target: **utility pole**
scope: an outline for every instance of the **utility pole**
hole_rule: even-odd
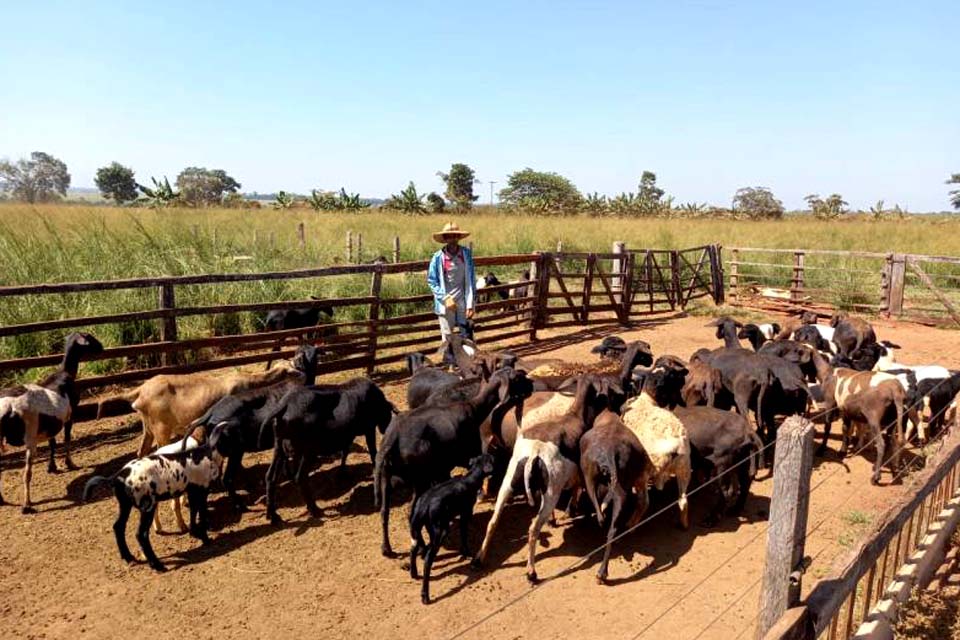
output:
[[[490,186],[490,205],[493,206],[494,202],[494,192],[493,185],[497,183],[496,182],[491,180],[492,181],[488,181]]]

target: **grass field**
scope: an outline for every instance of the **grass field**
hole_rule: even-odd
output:
[[[86,206],[34,206],[0,203],[0,285],[92,280],[142,276],[232,272],[256,272],[328,265],[344,261],[346,231],[363,235],[363,261],[391,255],[393,238],[400,236],[402,260],[425,259],[437,246],[429,236],[454,215],[411,217],[373,210],[356,213],[318,213],[304,209],[284,210],[182,209],[152,210]],[[457,221],[470,232],[476,254],[487,255],[555,249],[559,240],[566,251],[609,251],[613,241],[622,240],[631,248],[680,248],[709,243],[733,246],[911,252],[960,256],[960,219],[928,216],[878,222],[862,219],[821,223],[803,215],[768,222],[701,219],[670,219],[548,218],[526,217],[481,208]],[[5,300],[0,307],[0,325],[156,308],[156,290],[23,297]],[[332,296],[356,295],[370,286],[368,277],[341,277],[318,280],[278,281],[178,288],[178,305],[301,299],[309,295]],[[181,318],[181,338],[255,330],[258,316],[247,313],[243,317]],[[0,339],[0,358],[42,354],[57,350],[62,331]],[[155,322],[141,322],[98,327],[94,330],[108,345],[129,344],[158,339]],[[411,295],[427,291],[422,277],[393,276],[385,281],[386,294]],[[295,232],[300,221],[306,226],[306,249],[300,249]],[[867,285],[854,278],[846,287],[852,291]]]

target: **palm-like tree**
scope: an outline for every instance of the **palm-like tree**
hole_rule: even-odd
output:
[[[960,188],[949,191],[950,200],[952,205],[955,209],[960,210]],[[960,173],[954,173],[949,180],[946,181],[946,184],[955,184],[960,185]]]

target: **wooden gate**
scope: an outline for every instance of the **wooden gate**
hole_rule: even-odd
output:
[[[720,255],[720,247],[714,244],[688,249],[678,250],[627,250],[632,260],[629,315],[640,316],[667,310],[684,309],[691,300],[710,296],[717,305],[724,302],[723,276]]]

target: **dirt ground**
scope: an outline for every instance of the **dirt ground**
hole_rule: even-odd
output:
[[[556,528],[547,527],[538,550],[538,569],[545,582],[531,590],[524,573],[526,531],[534,511],[521,501],[510,505],[494,543],[487,570],[477,572],[457,556],[455,536],[434,566],[431,606],[419,604],[419,586],[402,567],[404,560],[382,558],[379,549],[379,518],[373,507],[370,458],[359,441],[342,476],[331,459],[311,477],[325,516],[310,520],[293,485],[279,488],[285,527],[276,529],[265,520],[262,503],[238,518],[222,494],[211,497],[214,544],[202,548],[186,535],[152,535],[155,550],[173,571],[158,576],[143,564],[127,566],[119,559],[111,529],[117,508],[110,492],[87,505],[78,501],[90,475],[112,473],[133,456],[140,428],[126,426],[130,418],[79,424],[75,430],[77,471],[48,475],[42,459],[32,486],[39,513],[23,517],[16,505],[0,507],[0,629],[3,638],[114,637],[133,633],[150,638],[197,637],[453,637],[495,639],[529,637],[631,638],[635,637],[730,638],[752,635],[765,542],[765,528],[772,480],[761,472],[743,518],[726,518],[718,527],[679,530],[673,508],[615,546],[610,568],[611,586],[598,586],[594,579],[597,556],[572,569],[577,558],[601,545],[605,536],[592,519],[560,520]],[[861,456],[840,462],[835,454],[815,461],[807,554],[814,558],[804,582],[807,590],[866,529],[873,517],[903,491],[885,471],[881,487],[868,483],[870,459]],[[904,324],[877,322],[878,334],[903,345],[901,361],[960,367],[960,333]],[[657,355],[669,353],[685,357],[701,346],[718,346],[704,318],[686,317],[661,323],[653,322],[618,335],[648,340]],[[604,331],[582,332],[541,354],[591,362],[590,348]],[[247,457],[242,478],[253,499],[262,495],[267,454]],[[4,461],[4,496],[15,505],[20,503],[20,457]],[[392,511],[391,538],[397,551],[407,549],[406,503]],[[490,502],[479,505],[470,536],[476,551],[490,514]],[[403,383],[387,384],[388,396],[402,406]],[[694,524],[703,520],[703,499],[691,498]],[[652,510],[672,499],[669,490],[654,499]],[[135,516],[127,532],[132,550],[140,557],[133,535]],[[172,525],[172,514],[164,507],[160,517]]]

